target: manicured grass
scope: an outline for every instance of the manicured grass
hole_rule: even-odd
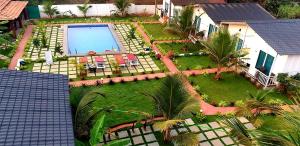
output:
[[[141,25],[145,28],[144,29],[148,35],[152,40],[171,40],[182,39],[182,38],[179,34],[175,34],[164,30],[165,26],[161,24],[143,24]]]
[[[196,69],[212,68],[216,67],[216,64],[208,57],[210,56],[187,56],[185,57],[176,57],[175,59],[175,63],[179,70]]]
[[[153,17],[149,16],[148,17],[144,16],[129,16],[125,17],[97,17],[100,18],[102,22],[134,22],[153,21],[157,21],[158,18],[157,17]],[[42,19],[39,21],[43,21],[47,23],[57,24],[64,23],[94,23],[99,21],[95,18],[88,18],[78,17],[76,18],[62,18],[46,19]]]
[[[191,43],[160,43],[162,44],[158,44],[158,46],[160,50],[163,54],[167,54],[169,51],[173,51],[174,54],[179,54],[190,53],[194,53],[199,52],[202,48],[203,50],[203,46],[199,43],[195,44]],[[184,48],[188,48],[186,50],[182,49]]]
[[[103,104],[102,102],[96,105],[101,105],[105,106],[112,105],[116,107],[116,109],[124,111],[135,111],[144,112],[152,114],[155,114],[154,106],[151,98],[147,97],[142,94],[143,92],[147,92],[147,93],[151,92],[159,85],[160,81],[158,80],[153,80],[149,81],[143,81],[123,83],[120,83],[112,85],[105,85],[101,87],[87,87],[75,88],[71,88],[71,93],[70,97],[71,101],[75,100],[81,89],[88,91],[101,91],[106,95],[106,99],[103,99]],[[127,113],[113,111],[111,114],[107,114],[106,122],[108,127],[145,118],[146,117],[136,114],[125,114]]]
[[[253,93],[253,94],[257,93],[258,89],[249,81],[243,77],[239,75],[236,75],[232,73],[222,73],[223,79],[218,81],[213,79],[214,75],[214,74],[203,75],[189,78],[194,84],[194,85],[198,91],[202,94],[204,94],[208,95],[208,102],[213,103],[219,103],[220,101],[233,102],[240,100],[244,101],[250,98],[248,93]],[[268,99],[279,99],[287,103],[291,103],[290,102],[287,97],[282,94],[275,91],[268,96]]]

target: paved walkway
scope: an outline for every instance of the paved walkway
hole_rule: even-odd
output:
[[[25,49],[28,41],[29,41],[30,37],[31,37],[34,26],[33,25],[29,25],[26,29],[22,38],[18,45],[18,47],[14,55],[8,68],[8,69],[13,70],[15,70],[15,68],[17,64],[18,59],[22,58]]]

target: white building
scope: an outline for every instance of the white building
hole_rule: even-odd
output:
[[[300,20],[268,20],[264,21],[249,21],[245,31],[241,32],[241,35],[245,38],[243,43],[242,48],[249,48],[249,60],[244,61],[249,65],[248,72],[249,74],[258,79],[260,83],[266,86],[273,85],[276,83],[276,75],[279,73],[287,73],[293,75],[300,72]]]

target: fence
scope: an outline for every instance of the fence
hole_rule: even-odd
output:
[[[114,14],[117,9],[113,4],[90,4],[92,7],[88,10],[87,15],[88,16],[110,16]],[[133,4],[129,7],[128,12],[130,14],[143,14],[145,13],[150,14],[154,14],[155,12],[155,5],[135,5]],[[77,9],[78,4],[73,4],[69,5],[53,5],[53,7],[56,7],[60,14],[61,15],[70,15],[70,13],[68,13],[68,11],[72,12],[73,15],[74,14],[79,17],[81,17],[84,15],[79,11],[78,7]],[[43,7],[42,5],[38,5],[39,9],[41,18],[46,18],[48,17],[44,12]],[[160,8],[163,6],[159,5],[158,4],[158,8]]]

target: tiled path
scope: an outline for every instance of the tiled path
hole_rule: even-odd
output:
[[[28,41],[30,38],[32,34],[34,26],[33,25],[29,25],[26,29],[23,36],[15,53],[8,68],[8,69],[13,70],[14,70],[17,64],[18,59],[22,58],[25,49]]]

